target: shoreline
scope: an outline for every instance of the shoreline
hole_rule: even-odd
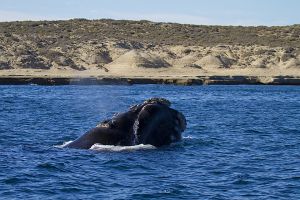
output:
[[[146,84],[150,84],[183,85],[187,86],[194,85],[300,85],[300,77],[296,76],[229,76],[206,76],[184,77],[129,77],[113,76],[91,77],[43,77],[21,76],[6,76],[4,77],[0,77],[0,85],[25,85],[29,84],[44,85],[125,85]]]

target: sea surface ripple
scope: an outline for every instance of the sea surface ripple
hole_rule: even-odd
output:
[[[128,86],[0,86],[0,199],[153,199],[275,199],[300,199],[300,87],[288,86],[196,86],[135,85]],[[73,140],[98,123],[117,112],[124,111],[131,105],[139,103],[148,98],[157,96],[167,98],[172,102],[172,106],[185,114],[188,122],[188,126],[183,141],[164,148],[137,148],[113,150],[110,146],[105,151],[56,148],[67,141]]]

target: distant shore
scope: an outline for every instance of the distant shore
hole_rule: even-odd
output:
[[[50,85],[83,84],[174,84],[179,85],[246,84],[299,85],[300,75],[300,25],[276,27],[249,27],[189,25],[169,23],[156,23],[147,21],[101,20],[79,20],[55,21],[17,22],[0,23],[0,84],[33,84]]]
[[[154,78],[138,77],[112,77],[114,76],[106,77],[47,77],[13,76],[7,76],[5,77],[0,77],[0,85],[25,85],[29,84],[44,85],[122,85],[145,84],[160,84],[187,85],[185,86],[194,85],[257,85],[300,85],[300,77],[288,76],[275,76],[271,77],[257,76],[206,76],[184,77],[158,77]]]

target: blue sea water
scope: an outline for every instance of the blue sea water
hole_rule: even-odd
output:
[[[0,86],[0,199],[167,199],[300,199],[300,87],[286,86],[189,86],[136,85],[128,86]],[[125,111],[130,105],[142,102],[146,98],[158,96],[167,98],[172,102],[172,106],[185,114],[188,124],[182,142],[158,149],[146,148],[116,151],[112,148],[104,151],[67,149],[56,147],[67,141],[73,140],[105,118],[112,116],[116,112]]]

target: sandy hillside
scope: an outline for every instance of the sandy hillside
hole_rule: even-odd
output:
[[[113,21],[100,20],[96,21],[80,20],[69,20],[71,21],[37,22],[20,22],[0,23],[0,76],[69,77],[95,77],[99,76],[144,77],[186,77],[219,75],[270,76],[300,76],[300,30],[298,26],[270,28],[266,27],[218,27],[157,23],[143,21],[139,22],[129,21]],[[218,28],[219,38],[215,37],[215,28]],[[193,36],[194,42],[190,41],[186,36]],[[245,34],[231,33],[235,30]],[[244,45],[241,41],[242,36],[245,40]],[[225,34],[231,34],[232,38]],[[252,31],[249,35],[247,31]],[[171,30],[173,34],[169,35]]]

